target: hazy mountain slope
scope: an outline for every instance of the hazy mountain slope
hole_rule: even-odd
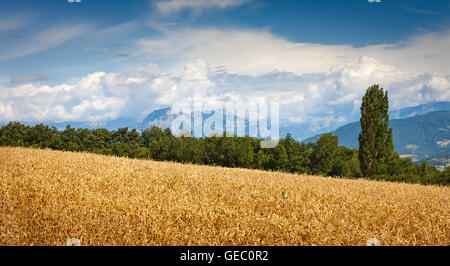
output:
[[[442,154],[450,153],[450,144],[446,141],[450,140],[450,111],[439,111],[404,119],[395,119],[390,121],[390,126],[393,130],[395,151],[401,155],[414,155],[414,159],[420,160]],[[347,147],[354,148],[358,148],[358,136],[361,130],[359,122],[354,122],[339,128],[329,133],[339,136],[339,144]],[[315,142],[321,134],[305,140],[304,142]]]

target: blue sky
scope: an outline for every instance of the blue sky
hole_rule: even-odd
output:
[[[33,121],[62,120],[76,121],[87,120],[97,121],[128,117],[141,117],[154,109],[168,106],[174,101],[187,97],[194,90],[214,99],[265,97],[276,98],[283,106],[284,120],[293,123],[308,123],[319,130],[351,121],[358,117],[357,108],[364,89],[373,82],[382,84],[390,91],[392,107],[397,108],[441,100],[449,100],[450,24],[450,1],[388,0],[377,1],[359,0],[338,1],[334,0],[142,0],[132,1],[82,0],[76,3],[65,0],[16,0],[0,2],[0,121],[15,120]]]

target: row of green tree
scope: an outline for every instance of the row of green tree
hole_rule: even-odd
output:
[[[50,148],[56,150],[84,152],[127,157],[210,165],[300,173],[353,178],[368,176],[361,171],[359,151],[338,145],[338,137],[327,134],[322,135],[316,143],[299,143],[289,135],[280,141],[274,149],[261,149],[260,140],[249,137],[227,137],[217,136],[201,138],[174,136],[169,129],[163,130],[157,127],[153,127],[140,132],[135,129],[122,128],[114,131],[110,131],[106,129],[77,129],[67,126],[65,130],[61,130],[41,124],[29,126],[16,122],[11,122],[0,128],[0,146],[15,146],[39,148]],[[413,164],[410,159],[402,159],[394,152],[388,161],[383,161],[384,165],[375,173],[369,176],[374,179],[430,184],[450,185],[450,168],[441,173],[433,167],[429,166],[425,162],[420,166]]]

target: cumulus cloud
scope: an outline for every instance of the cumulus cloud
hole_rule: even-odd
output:
[[[2,121],[12,120],[31,121],[96,121],[114,119],[118,114],[124,103],[123,99],[112,97],[103,93],[103,89],[99,83],[106,74],[101,72],[91,74],[83,78],[74,85],[62,84],[53,87],[45,85],[41,86],[34,85],[30,83],[11,88],[3,89],[0,96],[0,106],[3,106],[0,113]]]
[[[308,124],[311,131],[315,132],[356,120],[359,116],[360,100],[366,88],[374,83],[378,83],[389,91],[390,102],[393,109],[420,104],[432,101],[450,101],[450,76],[442,74],[399,70],[395,66],[381,62],[369,57],[362,57],[357,60],[323,72],[302,74],[282,71],[276,71],[255,75],[235,74],[224,71],[216,71],[203,59],[198,59],[186,64],[183,71],[179,74],[162,71],[156,64],[151,63],[130,72],[112,73],[99,72],[88,75],[72,84],[62,84],[55,86],[40,86],[29,83],[9,88],[0,88],[0,121],[18,120],[25,121],[82,121],[97,122],[128,117],[141,118],[153,110],[171,105],[178,101],[192,102],[196,96],[201,96],[203,100],[213,106],[228,101],[242,101],[259,102],[264,99],[278,102],[281,108],[280,113],[282,123]]]
[[[180,12],[185,9],[195,10],[197,11],[201,11],[205,9],[211,9],[215,8],[218,9],[222,9],[232,7],[241,6],[253,0],[162,0],[164,1],[159,1],[154,4],[159,13],[165,16]]]
[[[445,31],[415,36],[401,43],[391,44],[372,45],[363,47],[353,47],[349,45],[327,45],[311,43],[293,42],[279,37],[266,30],[214,29],[184,29],[166,32],[162,37],[142,39],[137,42],[137,52],[133,51],[134,55],[145,57],[171,65],[171,71],[182,71],[184,63],[199,58],[204,58],[214,68],[219,66],[225,69],[230,73],[239,74],[258,75],[276,70],[301,74],[323,72],[329,71],[333,67],[353,62],[364,56],[368,56],[377,60],[388,63],[402,70],[409,71],[434,72],[446,74],[450,74],[450,69],[447,64],[450,60],[450,31]]]
[[[267,31],[263,31],[204,29],[184,29],[184,30],[168,32],[162,39],[141,39],[138,43],[139,55],[155,58],[161,61],[177,63],[179,61],[192,61],[199,57],[204,58],[213,66],[224,66],[229,73],[252,74],[259,74],[277,69],[283,71],[299,73],[327,71],[331,65],[336,65],[349,59],[350,46],[329,46],[317,44],[299,43],[294,43],[278,37]],[[183,66],[175,65],[180,70]]]
[[[42,121],[81,121],[98,122],[119,118],[141,118],[152,110],[169,106],[178,101],[192,101],[196,95],[201,95],[205,101],[213,105],[226,101],[239,101],[244,100],[259,102],[265,99],[277,101],[280,105],[281,121],[285,123],[308,124],[313,132],[322,130],[358,119],[361,98],[367,87],[376,83],[388,90],[391,108],[396,109],[436,101],[450,101],[450,50],[450,31],[415,36],[401,43],[354,47],[347,45],[328,45],[290,41],[279,37],[266,30],[206,29],[184,29],[166,32],[154,38],[139,40],[133,48],[123,52],[155,63],[165,62],[163,67],[152,63],[129,72],[107,73],[101,72],[93,73],[77,80],[54,86],[36,84],[31,77],[15,77],[23,82],[14,86],[0,88],[0,121],[16,120],[37,122]],[[84,30],[75,28],[69,33],[51,43],[61,43]],[[43,39],[50,39],[53,31],[49,31]],[[64,29],[54,29],[55,34]],[[123,24],[127,28],[132,24]]]

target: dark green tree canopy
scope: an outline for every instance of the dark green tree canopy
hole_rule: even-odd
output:
[[[391,160],[393,153],[393,143],[392,130],[389,126],[389,117],[388,113],[389,107],[388,96],[387,91],[385,91],[377,85],[373,85],[367,89],[366,93],[362,99],[360,125],[361,123],[361,132],[358,139],[359,141],[359,157],[361,170],[364,176],[370,177],[376,174],[384,174],[387,170],[387,163]]]

